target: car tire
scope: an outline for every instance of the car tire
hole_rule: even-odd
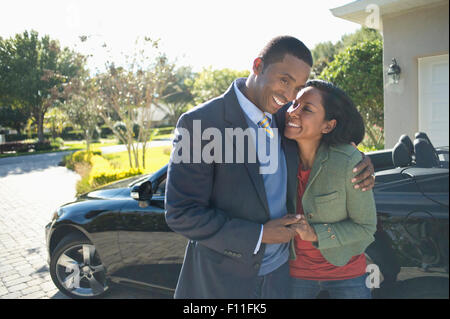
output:
[[[110,287],[106,275],[106,270],[102,263],[94,245],[85,237],[80,234],[74,233],[68,235],[62,239],[55,248],[50,260],[50,273],[52,280],[56,286],[62,293],[71,298],[82,299],[89,299],[102,297],[110,291]]]

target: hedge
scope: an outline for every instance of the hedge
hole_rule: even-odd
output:
[[[61,137],[65,140],[84,140],[85,136],[83,131],[81,130],[70,130],[72,131],[63,132],[61,135]]]
[[[29,136],[26,134],[5,134],[5,138],[6,142],[22,141],[30,138],[35,139],[37,139],[37,135],[38,134],[34,133]],[[44,137],[47,141],[48,140],[52,137],[51,133],[44,133]]]
[[[85,193],[105,184],[129,177],[142,174],[144,172],[140,169],[133,168],[129,169],[115,169],[107,159],[101,156],[101,152],[93,151],[95,152],[78,151],[64,157],[63,161],[65,166],[70,169],[74,169],[76,163],[87,163],[91,167],[89,172],[86,176],[82,176],[82,178],[76,185],[77,194]]]
[[[97,155],[93,155],[90,159],[90,162],[92,166],[89,176],[89,184],[94,188],[111,182],[135,175],[139,175],[143,173],[141,169],[132,168],[127,170],[121,169],[114,169],[108,160],[101,156]]]
[[[23,153],[28,152],[31,150],[37,151],[56,150],[60,148],[59,143],[55,142],[46,141],[42,142],[31,143],[17,142],[7,142],[3,144],[0,144],[0,154],[3,154],[5,152],[10,152]]]
[[[68,155],[64,156],[62,161],[63,165],[72,170],[74,170],[75,164],[83,162],[90,163],[90,158],[94,155],[101,155],[101,151],[92,151],[89,153],[84,150],[80,150],[82,151],[77,151]]]

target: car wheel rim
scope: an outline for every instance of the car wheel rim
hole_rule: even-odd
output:
[[[88,244],[82,244],[70,247],[63,252],[59,257],[56,264],[56,273],[58,281],[66,290],[75,295],[83,297],[92,297],[100,295],[109,288],[106,282],[106,270],[101,261],[95,249],[95,246]]]

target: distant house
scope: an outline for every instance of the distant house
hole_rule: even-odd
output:
[[[384,79],[384,107],[385,147],[390,148],[394,146],[401,134],[407,134],[413,139],[415,132],[420,131],[426,132],[435,146],[449,146],[449,0],[358,0],[330,10],[334,16],[379,30],[383,35],[384,45],[383,49]],[[394,57],[400,69],[400,76],[397,84],[387,74]]]
[[[156,127],[165,126],[169,125],[168,117],[167,115],[167,111],[154,105],[152,105],[152,107],[147,109],[139,108],[138,111],[137,121],[139,124],[142,120],[142,116],[145,115],[145,118],[150,120],[151,122],[151,127]]]

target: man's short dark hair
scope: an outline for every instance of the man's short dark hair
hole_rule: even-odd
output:
[[[281,62],[286,54],[289,54],[303,61],[312,67],[313,61],[311,53],[309,49],[305,46],[303,42],[294,37],[290,36],[279,36],[272,39],[263,49],[258,56],[263,59],[264,65],[264,69],[269,65],[273,63]]]
[[[363,140],[365,133],[364,121],[362,117],[350,97],[341,89],[332,83],[320,80],[311,80],[306,83],[305,87],[313,87],[319,90],[322,98],[322,104],[325,110],[325,119],[328,121],[336,118],[337,125],[330,133],[322,135],[322,142],[328,145],[347,144],[353,142],[357,145]]]

